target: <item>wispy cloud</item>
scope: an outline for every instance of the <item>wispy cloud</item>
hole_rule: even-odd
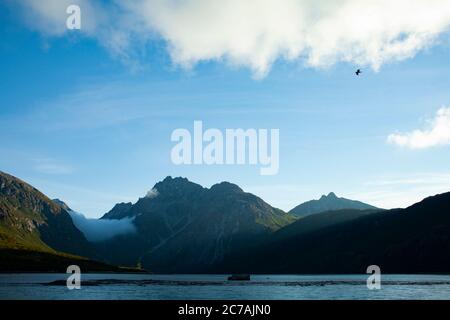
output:
[[[423,149],[443,145],[450,145],[450,107],[442,107],[435,115],[434,119],[428,120],[428,128],[415,130],[407,133],[396,133],[388,136],[387,141],[392,144],[412,149]]]
[[[147,93],[149,88],[147,86],[147,91],[142,90],[138,90],[128,83],[107,83],[107,84],[87,86],[76,88],[71,92],[63,94],[51,99],[37,102],[38,107],[27,115],[16,118],[4,120],[5,125],[14,120],[21,123],[27,123],[23,127],[28,129],[32,128],[42,131],[48,131],[90,129],[96,129],[119,125],[160,114],[159,101],[151,95]]]
[[[450,192],[450,173],[420,173],[408,175],[393,175],[366,182],[360,189],[362,190],[351,193],[351,196],[359,200],[364,201],[383,208],[393,208],[406,207],[422,200],[427,197],[441,193]]]
[[[377,71],[383,64],[413,57],[420,51],[434,45],[439,36],[450,29],[450,2],[446,0],[384,0],[372,1],[350,0],[329,1],[297,0],[189,0],[185,1],[165,0],[140,0],[104,2],[93,2],[85,0],[44,0],[40,1],[26,0],[21,3],[28,14],[27,24],[47,35],[58,36],[65,34],[65,9],[69,3],[80,4],[84,18],[82,32],[86,36],[95,38],[113,54],[128,62],[150,41],[163,40],[174,63],[188,68],[202,61],[217,61],[250,68],[256,77],[264,77],[276,60],[302,61],[308,66],[318,68],[326,67],[341,61],[370,66]]]
[[[15,130],[35,130],[41,132],[51,132],[65,130],[92,130],[120,126],[141,121],[150,121],[167,117],[178,118],[185,118],[185,113],[187,101],[194,100],[197,104],[190,104],[190,114],[197,117],[222,115],[226,116],[252,114],[256,112],[260,114],[265,113],[269,114],[289,112],[293,113],[316,114],[325,113],[325,109],[315,108],[306,108],[284,107],[268,105],[263,107],[256,105],[260,101],[252,100],[252,106],[238,107],[237,102],[241,97],[238,93],[231,98],[220,92],[214,93],[218,100],[223,99],[224,103],[216,102],[212,107],[205,108],[205,104],[209,98],[209,94],[201,93],[202,85],[200,81],[195,84],[195,90],[182,90],[174,94],[170,83],[159,81],[135,83],[122,79],[118,80],[94,83],[75,87],[72,91],[61,94],[53,98],[46,99],[34,102],[36,107],[27,114],[23,114],[0,118],[0,126],[6,127],[8,126]]]
[[[45,174],[56,175],[63,175],[70,174],[74,171],[73,167],[67,164],[56,161],[53,159],[44,158],[40,158],[34,160],[36,164],[35,164],[34,168],[37,172]]]
[[[394,177],[383,179],[371,181],[367,182],[366,185],[371,186],[426,186],[430,186],[448,187],[450,192],[450,173],[424,173],[420,174],[414,174],[408,177]]]

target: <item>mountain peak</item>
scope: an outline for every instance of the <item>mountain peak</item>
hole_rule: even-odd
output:
[[[125,217],[130,209],[132,208],[133,204],[130,202],[124,203],[126,202],[120,202],[122,203],[117,203],[110,211],[103,215],[104,216],[100,219],[121,219]]]
[[[341,210],[346,209],[355,209],[360,210],[373,209],[377,209],[376,207],[366,204],[362,202],[339,197],[333,192],[331,192],[327,195],[322,195],[319,200],[313,200],[305,202],[299,205],[290,211],[290,213],[295,215],[298,217],[304,217],[309,215],[327,211]]]
[[[117,203],[113,208],[113,210],[126,210],[130,208],[131,208],[132,204],[132,202],[120,202],[122,203]]]
[[[327,194],[329,195],[322,195],[319,200],[332,199],[338,199],[338,198],[334,192],[330,192],[330,193]]]
[[[192,183],[187,178],[183,177],[177,177],[173,178],[172,176],[168,176],[161,181],[156,184],[175,184],[188,183]]]
[[[182,176],[177,177],[173,177],[169,175],[170,176],[166,176],[161,182],[169,183],[172,182],[176,182],[185,181],[190,182],[190,180],[185,177],[180,177]]]
[[[65,210],[68,211],[72,211],[68,205],[63,201],[57,198],[56,199],[52,199],[52,201],[61,207]]]
[[[186,178],[182,177],[178,177],[172,178],[171,176],[167,176],[164,180],[159,182],[155,184],[152,190],[157,193],[158,196],[178,197],[182,197],[184,195],[189,194],[193,192],[199,192],[203,190],[202,186],[197,184],[190,181]]]
[[[210,191],[215,192],[243,192],[243,191],[238,185],[228,182],[225,181],[217,184],[214,184],[210,189]]]

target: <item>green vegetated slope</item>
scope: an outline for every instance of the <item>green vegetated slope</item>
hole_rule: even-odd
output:
[[[95,255],[92,247],[81,232],[74,226],[68,213],[36,189],[19,179],[0,171],[0,271],[4,272],[13,271],[54,271],[65,272],[68,265],[75,264],[93,271],[108,270],[115,270],[119,268],[96,262],[80,256],[89,257]]]

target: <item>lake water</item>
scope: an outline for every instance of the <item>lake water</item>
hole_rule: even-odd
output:
[[[129,300],[140,299],[239,299],[256,299],[260,300],[281,299],[293,300],[302,299],[450,299],[450,276],[444,275],[382,275],[382,285],[380,290],[369,290],[366,285],[367,275],[255,275],[250,282],[241,282],[227,281],[227,275],[159,275],[137,274],[82,274],[81,290],[68,290],[66,286],[60,284],[65,283],[68,274],[0,274],[0,299],[55,299],[59,300],[72,299],[102,300],[115,299]],[[48,284],[59,280],[61,283],[53,285]]]

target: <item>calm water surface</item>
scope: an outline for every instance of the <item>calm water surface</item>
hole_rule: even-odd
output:
[[[382,275],[382,290],[368,290],[366,284],[367,275],[262,275],[252,276],[251,282],[233,282],[227,281],[227,275],[164,275],[120,274],[82,274],[82,286],[80,290],[69,290],[63,285],[46,285],[54,281],[67,279],[68,274],[0,274],[0,299],[56,299],[60,300],[69,299],[122,299],[126,300],[135,299],[267,299],[286,299],[290,300],[305,299],[450,299],[450,275]]]

